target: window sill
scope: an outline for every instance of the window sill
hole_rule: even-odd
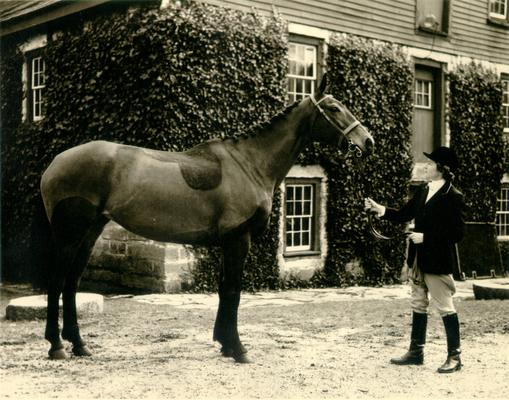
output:
[[[419,26],[418,28],[418,32],[424,33],[446,37],[448,36],[448,32],[441,31],[430,28],[427,28],[423,26]]]
[[[489,25],[493,25],[504,29],[509,29],[509,23],[507,20],[492,18],[494,17],[490,17],[486,20]]]
[[[322,252],[318,251],[309,250],[307,251],[300,251],[288,252],[284,252],[283,255],[285,258],[302,257],[313,257],[320,256]]]

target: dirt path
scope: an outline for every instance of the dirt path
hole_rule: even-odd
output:
[[[91,398],[114,399],[326,399],[330,398],[373,399],[475,399],[503,399],[509,391],[509,302],[458,299],[457,304],[462,320],[464,370],[450,375],[439,375],[434,371],[444,361],[446,344],[441,322],[436,314],[431,316],[424,366],[398,367],[387,364],[390,358],[403,352],[407,345],[410,326],[407,299],[366,300],[362,301],[340,300],[282,305],[241,306],[239,326],[242,338],[254,363],[247,365],[238,365],[219,355],[218,347],[210,340],[215,314],[213,307],[184,307],[176,305],[147,303],[128,298],[106,300],[104,314],[83,319],[82,330],[94,353],[93,358],[50,361],[46,359],[47,344],[43,338],[43,322],[1,322],[0,352],[1,396],[10,399],[35,399],[39,398],[78,399]]]

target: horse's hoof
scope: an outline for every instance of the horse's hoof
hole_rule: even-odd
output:
[[[72,349],[72,351],[75,356],[82,357],[87,357],[92,356],[92,354],[86,345],[82,345],[84,346],[78,346],[80,347],[74,346]]]
[[[243,352],[245,353],[235,354],[232,355],[235,361],[235,362],[243,364],[248,364],[253,362],[247,357],[247,353]]]
[[[59,349],[51,350],[50,348],[50,351],[48,353],[50,359],[53,360],[62,360],[70,358],[64,348],[57,348]]]
[[[224,357],[233,357],[233,349],[229,348],[223,346],[221,349],[221,355]]]

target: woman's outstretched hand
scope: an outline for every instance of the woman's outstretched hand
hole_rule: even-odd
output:
[[[378,217],[382,216],[385,212],[385,207],[379,204],[375,201],[369,197],[364,199],[364,207],[367,211],[375,213]]]

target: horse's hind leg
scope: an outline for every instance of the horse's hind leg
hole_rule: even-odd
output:
[[[45,337],[51,344],[49,355],[53,360],[67,357],[60,338],[58,323],[59,309],[59,296],[63,292],[64,314],[64,327],[61,335],[66,339],[72,339],[74,345],[81,343],[78,332],[76,335],[77,321],[75,297],[79,280],[88,260],[88,256],[94,243],[104,224],[98,224],[98,213],[96,207],[84,199],[78,198],[70,198],[59,203],[53,212],[52,225],[55,259],[50,271],[50,277],[48,291],[48,314]],[[92,241],[93,233],[98,232]]]
[[[219,305],[214,328],[214,340],[219,341],[222,345],[222,352],[224,356],[233,357],[237,362],[244,363],[250,362],[246,355],[247,351],[241,343],[237,328],[238,310],[240,299],[242,275],[245,259],[248,253],[250,245],[250,235],[247,233],[238,238],[227,240],[223,246],[223,268],[220,275],[219,290]]]
[[[108,220],[103,217],[98,217],[97,221],[92,225],[82,240],[81,244],[76,253],[70,270],[66,278],[63,290],[63,322],[62,338],[69,341],[73,344],[72,353],[77,356],[91,356],[90,351],[81,337],[78,323],[76,301],[76,295],[83,272],[86,266],[96,240],[101,233]]]
[[[50,276],[48,281],[47,298],[47,319],[45,333],[45,338],[50,342],[51,347],[48,353],[51,359],[64,359],[68,357],[60,338],[59,319],[59,299],[62,292],[64,279],[62,275],[53,270],[54,271],[50,271]],[[52,268],[56,269],[54,264],[58,265],[56,259]]]

